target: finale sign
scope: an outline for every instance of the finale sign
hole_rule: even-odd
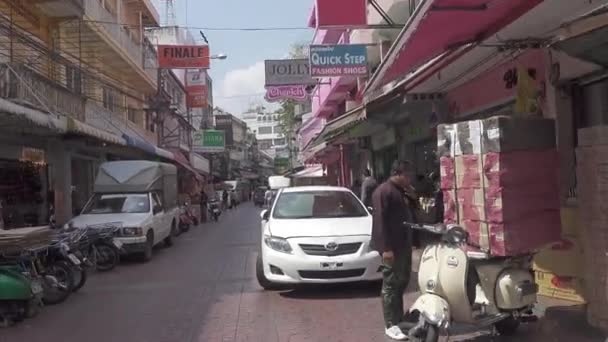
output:
[[[367,45],[310,45],[310,68],[311,76],[315,78],[348,76],[361,77],[366,77],[369,73],[367,59]]]
[[[160,68],[171,69],[186,69],[191,68],[208,69],[210,65],[210,50],[208,45],[158,45],[158,60]]]

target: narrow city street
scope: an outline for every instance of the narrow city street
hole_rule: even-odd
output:
[[[380,302],[377,286],[343,285],[330,288],[305,288],[293,291],[275,292],[263,292],[255,281],[255,261],[259,236],[259,210],[250,203],[245,203],[221,217],[220,222],[202,225],[181,236],[172,248],[157,250],[151,263],[126,262],[112,272],[93,275],[85,287],[61,305],[46,308],[41,314],[14,327],[0,331],[0,342],[46,342],[53,341],[74,342],[79,341],[98,342],[184,342],[188,341],[213,342],[239,341],[256,342],[328,342],[351,341],[359,342],[386,341],[382,329]],[[553,337],[541,338],[525,330],[512,341],[567,341]],[[488,336],[476,337],[461,337],[450,340],[491,341]],[[416,296],[413,292],[407,295],[406,306]]]

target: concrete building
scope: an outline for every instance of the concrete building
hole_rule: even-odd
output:
[[[246,112],[241,115],[242,120],[245,121],[250,130],[255,134],[258,144],[258,148],[273,157],[276,155],[276,148],[284,148],[287,143],[281,127],[278,114],[274,113],[268,113],[263,107],[259,106]]]

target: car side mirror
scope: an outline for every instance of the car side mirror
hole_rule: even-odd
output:
[[[367,209],[371,215],[372,213],[373,215],[374,209],[374,208],[370,206],[368,206]]]
[[[269,210],[263,210],[260,214],[260,216],[263,221],[267,221],[269,218]]]
[[[154,206],[153,210],[153,214],[157,214],[161,212],[162,211],[162,207],[160,206]]]

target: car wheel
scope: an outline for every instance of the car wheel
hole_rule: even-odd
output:
[[[143,262],[149,262],[152,258],[153,254],[154,238],[153,232],[149,231],[146,236],[146,240],[144,250],[142,254],[141,258]]]
[[[275,283],[272,282],[267,279],[264,273],[263,263],[262,256],[258,255],[256,263],[256,277],[259,285],[265,290],[271,291],[274,290],[278,290],[279,286]]]

